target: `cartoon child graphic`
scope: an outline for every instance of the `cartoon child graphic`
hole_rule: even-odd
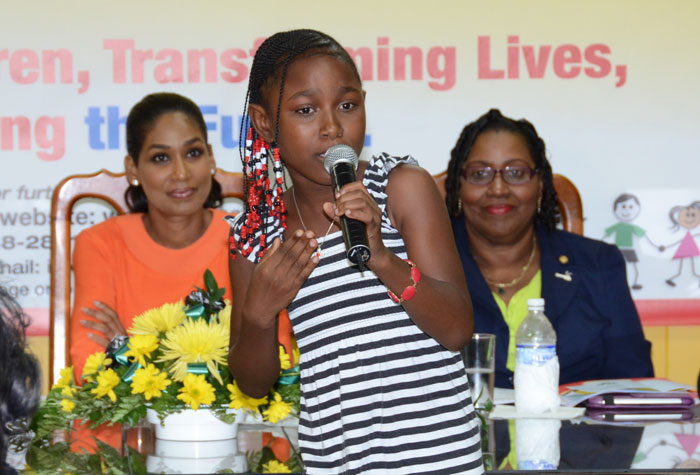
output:
[[[671,228],[675,231],[682,227],[687,230],[685,235],[682,239],[671,244],[668,247],[679,245],[672,259],[675,260],[680,260],[678,273],[672,276],[665,281],[670,286],[676,286],[674,281],[681,273],[684,259],[690,260],[691,269],[694,276],[700,277],[700,275],[695,271],[694,258],[700,255],[700,250],[694,238],[700,236],[700,232],[692,235],[691,230],[698,228],[700,225],[700,201],[695,201],[687,206],[674,206],[669,213],[669,217],[673,224]]]
[[[640,238],[644,237],[651,245],[663,252],[665,246],[658,246],[652,242],[644,229],[631,223],[639,214],[641,210],[639,199],[634,194],[623,193],[616,198],[613,205],[613,212],[620,222],[605,229],[605,237],[614,235],[615,244],[620,250],[626,261],[632,265],[634,272],[634,277],[631,289],[638,290],[642,288],[642,285],[638,283],[639,272],[637,266],[639,259],[634,248],[634,236]]]

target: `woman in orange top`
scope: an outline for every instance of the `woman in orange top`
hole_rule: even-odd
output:
[[[70,356],[78,382],[87,357],[96,351],[104,351],[116,337],[125,335],[134,317],[149,309],[171,302],[182,300],[196,286],[203,287],[203,272],[210,268],[218,282],[225,283],[228,277],[228,228],[223,211],[211,209],[221,204],[221,187],[213,177],[216,167],[212,149],[208,142],[206,125],[197,104],[184,97],[170,92],[147,95],[130,110],[126,125],[127,156],[124,161],[129,186],[125,198],[132,214],[112,218],[84,231],[77,237],[73,259],[75,276],[75,294],[71,324]],[[227,288],[226,299],[232,299],[231,291]]]

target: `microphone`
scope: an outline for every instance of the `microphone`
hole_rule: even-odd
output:
[[[339,190],[343,186],[356,180],[355,173],[359,160],[356,153],[350,146],[339,144],[330,147],[325,153],[324,166],[327,172],[331,175],[335,189]],[[346,248],[347,259],[359,266],[361,270],[365,269],[364,263],[371,258],[365,223],[342,215],[340,219],[342,232]]]

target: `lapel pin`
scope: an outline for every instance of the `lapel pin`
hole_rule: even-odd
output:
[[[560,255],[558,259],[560,263],[564,265],[568,263],[569,261],[569,260],[568,256],[564,255]]]
[[[571,272],[567,270],[565,273],[561,273],[557,272],[554,273],[554,276],[567,282],[571,282],[573,279],[572,273]]]

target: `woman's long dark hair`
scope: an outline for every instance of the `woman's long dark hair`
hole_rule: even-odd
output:
[[[152,130],[156,122],[164,113],[181,112],[197,124],[206,142],[208,143],[207,128],[200,109],[194,102],[183,96],[173,93],[154,93],[146,96],[132,108],[127,118],[126,127],[126,139],[127,151],[137,165],[146,135]],[[148,212],[148,201],[141,185],[134,185],[130,183],[125,193],[125,200],[131,212]],[[205,208],[215,208],[221,205],[222,199],[221,187],[217,180],[212,177],[212,184],[210,192],[203,206]]]
[[[460,213],[459,206],[460,175],[463,167],[478,136],[486,131],[508,131],[519,135],[525,140],[535,165],[535,169],[541,174],[543,187],[542,198],[540,208],[535,216],[535,222],[541,223],[550,230],[555,229],[561,218],[556,191],[553,185],[553,179],[551,167],[546,157],[546,149],[544,141],[540,138],[534,126],[528,121],[524,119],[516,120],[503,116],[498,109],[491,109],[475,121],[465,126],[455,146],[452,150],[447,172],[446,185],[446,203],[450,217],[457,217]]]
[[[27,349],[25,337],[25,331],[29,324],[28,318],[21,308],[4,287],[0,286],[0,471],[6,458],[8,434],[6,424],[17,419],[31,416],[37,407],[39,402],[41,381],[39,364],[37,360]]]

